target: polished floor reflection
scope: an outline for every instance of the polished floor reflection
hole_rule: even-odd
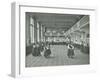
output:
[[[75,55],[73,59],[68,58],[67,53],[68,48],[67,47],[66,45],[51,45],[51,51],[52,53],[49,58],[45,58],[44,56],[39,56],[35,57],[31,55],[33,54],[28,54],[30,55],[26,56],[26,67],[33,67],[48,66],[54,66],[69,65],[79,65],[86,64],[84,65],[89,64],[89,54],[87,54],[82,52],[77,48],[75,48],[74,52],[75,50]]]

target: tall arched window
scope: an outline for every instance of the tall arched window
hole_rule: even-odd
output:
[[[31,43],[34,43],[34,21],[33,17],[30,17],[30,37]]]
[[[39,35],[39,23],[37,21],[37,42],[41,41],[40,40]]]

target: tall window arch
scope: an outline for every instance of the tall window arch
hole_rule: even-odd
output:
[[[32,17],[30,17],[30,39],[31,43],[34,43],[34,18]]]

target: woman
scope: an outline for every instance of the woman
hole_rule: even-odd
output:
[[[50,46],[51,45],[47,44],[46,45],[44,53],[44,57],[48,58],[49,56],[50,58],[51,53]]]
[[[44,43],[40,43],[40,50],[41,56],[44,56]]]
[[[36,43],[34,47],[33,45],[32,54],[34,56],[40,56],[41,55],[40,52],[40,48],[38,43]]]
[[[74,46],[72,44],[68,44],[68,53],[67,54],[68,58],[73,58],[74,56]]]

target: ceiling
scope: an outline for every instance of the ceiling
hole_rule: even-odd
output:
[[[66,30],[70,29],[75,23],[81,19],[84,15],[78,15],[74,14],[76,15],[70,14],[61,14],[47,13],[27,13],[35,17],[38,22],[39,22],[46,27],[48,28],[46,29],[52,29],[50,30],[55,29],[56,30],[61,29],[64,30],[62,29]]]

